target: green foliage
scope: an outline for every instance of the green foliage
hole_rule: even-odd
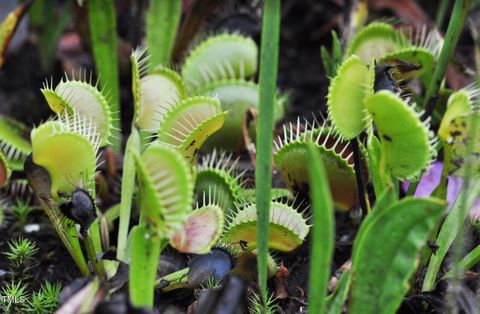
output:
[[[162,123],[158,132],[158,141],[166,144],[182,152],[184,156],[191,164],[195,163],[197,154],[200,148],[207,138],[220,129],[223,125],[228,113],[223,111],[218,99],[204,96],[197,96],[184,99],[168,111],[165,115]]]
[[[175,231],[179,229],[186,220],[192,209],[191,202],[193,195],[193,179],[188,165],[183,157],[178,151],[174,150],[163,144],[157,142],[151,145],[143,152],[141,156],[136,155],[135,160],[137,171],[137,181],[139,185],[139,191],[140,209],[142,213],[142,220],[155,227],[159,236],[166,238],[170,237]]]
[[[208,83],[222,79],[247,78],[254,74],[257,70],[257,61],[258,49],[254,41],[250,38],[235,34],[230,34],[226,33],[210,37],[198,45],[190,52],[182,66],[182,76],[186,84],[188,91],[192,92]]]
[[[258,206],[254,203],[245,205],[235,213],[229,221],[223,236],[222,241],[230,244],[239,250],[249,250],[258,249],[259,243],[258,244],[259,236],[267,236],[267,244],[268,248],[285,252],[291,251],[301,245],[308,234],[309,228],[301,213],[296,208],[284,203],[277,201],[270,201],[268,225],[269,233],[265,234],[258,229]]]
[[[2,152],[0,150],[0,187],[4,187],[8,182],[11,175],[11,169],[10,169],[8,161]]]
[[[258,110],[259,104],[259,86],[253,82],[242,79],[226,79],[214,81],[204,86],[196,92],[199,95],[214,97],[218,97],[223,110],[229,112],[223,127],[210,138],[204,145],[210,150],[214,147],[220,147],[229,151],[235,151],[240,145],[243,140],[242,132],[242,128],[244,124],[245,116],[245,112],[250,108]],[[284,109],[281,97],[277,97],[274,106],[274,118],[275,123],[283,117]],[[254,139],[255,135],[255,131],[253,128],[249,133]]]
[[[308,148],[310,177],[313,219],[310,265],[309,278],[309,313],[314,314],[320,314],[325,312],[325,296],[327,293],[327,286],[330,275],[331,263],[335,242],[334,209],[329,187],[326,170],[318,151],[315,146],[311,144]]]
[[[0,150],[6,158],[9,166],[14,169],[20,169],[23,167],[23,163],[26,157],[32,151],[31,145],[27,138],[29,131],[28,127],[17,121],[2,115],[0,115]]]
[[[88,17],[90,28],[90,34],[97,71],[100,79],[100,84],[103,89],[108,88],[110,95],[109,105],[113,118],[113,147],[116,152],[120,151],[120,135],[119,131],[120,123],[120,99],[118,71],[117,52],[117,43],[116,16],[114,2],[110,0],[99,0],[95,1],[88,1]]]
[[[342,313],[342,309],[344,304],[347,299],[351,281],[350,278],[351,278],[350,271],[345,271],[341,276],[332,294],[328,296],[326,300],[327,314],[338,314]]]
[[[0,308],[4,313],[11,314],[22,313],[22,305],[27,301],[28,297],[27,286],[20,281],[12,281],[10,282],[5,282],[1,291],[2,299],[0,303]]]
[[[367,125],[363,104],[363,99],[367,96],[373,93],[373,81],[369,74],[369,70],[359,57],[353,55],[344,61],[337,71],[337,74],[330,84],[327,104],[328,106],[329,118],[333,121],[335,129],[346,139],[350,139],[354,138],[364,130]]]
[[[222,208],[227,216],[235,210],[235,203],[240,202],[243,197],[242,192],[242,182],[240,182],[243,172],[238,174],[235,168],[239,159],[233,159],[231,154],[227,154],[224,152],[218,152],[215,148],[212,153],[203,157],[197,166],[195,186],[195,194],[197,202],[203,205],[203,199],[205,195],[213,195],[213,203]]]
[[[269,295],[264,301],[262,301],[259,295],[253,292],[249,300],[250,301],[249,308],[249,312],[252,314],[272,314],[276,313],[277,306],[276,305],[276,300],[274,296],[273,295]]]
[[[131,214],[132,208],[132,204],[135,188],[136,169],[134,156],[140,152],[140,138],[138,130],[134,127],[132,127],[132,131],[127,141],[124,157],[122,178],[121,197],[119,216],[119,228],[117,242],[117,257],[119,260],[126,261],[127,254],[126,250],[127,246],[127,240]]]
[[[162,247],[162,241],[160,236],[156,235],[153,228],[143,225],[139,225],[134,227],[131,233],[132,240],[131,247],[131,259],[129,271],[129,285],[130,299],[134,306],[143,306],[152,307],[154,299],[154,288],[157,271],[157,267],[160,254]]]
[[[7,257],[10,263],[12,275],[17,280],[25,280],[30,278],[32,269],[37,265],[36,261],[34,257],[39,250],[36,244],[28,239],[21,237],[8,242],[8,251],[4,253]]]
[[[431,103],[433,96],[437,94],[446,70],[448,64],[458,40],[466,17],[471,5],[472,0],[456,0],[454,5],[442,48],[439,55],[437,65],[434,69],[432,77],[425,93],[423,106],[429,115],[432,111],[436,101]]]
[[[315,127],[315,122],[311,125],[301,125],[298,117],[296,125],[289,124],[289,128],[283,127],[283,136],[279,136],[274,143],[274,161],[283,178],[286,185],[291,192],[295,195],[300,192],[303,195],[309,195],[310,189],[307,143],[312,143],[315,145],[325,166],[331,195],[336,208],[343,210],[348,210],[354,206],[358,200],[358,195],[351,151],[348,142],[343,141],[339,135],[333,135],[332,127],[324,123],[319,128]]]
[[[445,164],[450,174],[461,177],[476,177],[480,172],[480,137],[478,136],[478,132],[480,125],[480,112],[471,112],[456,117],[452,119],[449,125],[446,129],[448,136],[444,143],[444,151],[446,158]]]
[[[281,4],[279,0],[268,0],[264,1],[261,41],[260,72],[259,82],[260,90],[259,112],[257,136],[257,151],[256,162],[255,185],[257,190],[256,199],[256,228],[260,231],[256,233],[257,252],[257,262],[260,292],[263,308],[267,310],[268,299],[267,294],[268,245],[269,237],[271,196],[272,160],[272,132],[274,125],[274,110],[279,48]]]
[[[72,117],[66,115],[65,120],[51,121],[45,123],[34,129],[31,134],[33,153],[33,160],[36,164],[45,168],[48,172],[51,178],[51,195],[57,200],[59,196],[58,192],[70,195],[80,185],[80,187],[92,187],[96,166],[96,156],[99,144],[99,138],[97,133],[92,129],[90,124],[75,113]]]
[[[355,240],[352,256],[352,287],[349,305],[349,313],[394,313],[400,305],[403,296],[408,290],[408,281],[418,265],[419,260],[417,256],[427,240],[434,227],[439,222],[446,204],[436,199],[406,198],[396,203],[390,204],[384,208],[380,207],[373,210],[366,221],[362,224]]]
[[[24,306],[23,310],[27,313],[36,314],[46,314],[53,313],[58,307],[60,291],[61,291],[61,283],[57,282],[53,284],[47,281],[42,284],[42,285],[39,291],[33,293],[31,297]]]
[[[55,54],[56,52],[57,44],[66,27],[72,18],[71,11],[72,7],[70,3],[56,3],[53,1],[35,1],[29,9],[29,25],[33,30],[37,38],[37,42],[39,49],[41,62],[44,69],[47,73],[51,71],[52,67],[56,58]]]
[[[69,80],[68,78],[62,79],[54,90],[52,83],[47,81],[41,91],[52,111],[63,117],[67,122],[70,117],[77,116],[85,122],[91,123],[91,126],[85,125],[85,127],[93,128],[99,135],[99,146],[105,146],[110,143],[110,139],[113,127],[113,114],[106,98],[104,90],[100,91],[97,86],[98,82],[93,86],[92,77],[88,78],[85,72],[80,74],[80,79],[75,79]]]
[[[207,283],[202,283],[201,286],[202,289],[213,289],[221,287],[221,281],[213,277],[209,277],[209,279],[205,282]]]
[[[170,63],[172,51],[181,15],[182,1],[178,0],[174,0],[172,1],[151,1],[147,14],[147,28],[146,32],[147,36],[147,41],[151,58],[152,66],[163,65],[167,65]]]
[[[22,230],[25,225],[26,225],[28,217],[35,209],[35,207],[34,207],[29,204],[30,200],[29,199],[25,200],[23,200],[19,198],[17,198],[16,202],[11,208],[13,216],[14,216],[16,221],[19,225]]]
[[[401,179],[417,177],[428,167],[436,155],[436,151],[434,147],[435,141],[434,135],[429,129],[429,124],[420,120],[419,114],[415,111],[413,107],[399,97],[388,91],[383,90],[376,93],[365,100],[365,106],[370,114],[378,130],[382,149],[382,156],[385,167],[394,177]]]
[[[463,223],[468,214],[469,209],[473,206],[476,200],[480,195],[480,184],[477,179],[474,181],[464,185],[461,190],[458,196],[442,226],[436,238],[436,243],[439,247],[436,254],[432,255],[429,262],[422,287],[422,291],[430,291],[434,289],[436,282],[438,273],[446,255],[449,249],[459,233],[461,228],[465,228]]]

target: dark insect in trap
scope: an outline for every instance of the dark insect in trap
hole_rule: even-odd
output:
[[[82,235],[85,235],[88,229],[93,222],[96,218],[96,211],[94,201],[87,191],[82,189],[78,188],[72,194],[69,200],[61,203],[59,207],[63,214],[68,218],[72,220],[76,223],[80,225]]]

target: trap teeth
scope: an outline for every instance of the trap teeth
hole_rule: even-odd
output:
[[[158,229],[160,234],[165,234],[170,237],[183,225],[192,209],[190,203],[193,196],[193,180],[190,169],[182,155],[179,152],[159,143],[155,143],[147,147],[141,156],[136,155],[135,160],[138,175],[137,176],[140,187],[140,207],[147,221]]]
[[[302,215],[294,207],[280,202],[272,201],[270,205],[270,219],[269,248],[285,252],[291,251],[302,244],[309,231],[309,227]],[[248,251],[252,250],[256,248],[256,222],[257,216],[255,204],[248,204],[238,211],[232,218],[222,238],[222,241],[229,243],[239,250]]]
[[[427,125],[421,121],[418,113],[414,110],[413,106],[409,104],[396,95],[388,91],[381,91],[369,97],[365,101],[365,106],[369,111],[377,128],[382,148],[382,154],[385,159],[387,168],[393,176],[399,179],[407,179],[416,177],[429,165],[431,160],[434,159],[436,151],[431,143],[432,139],[432,133]]]
[[[31,131],[32,149],[33,162],[38,165],[46,169],[51,178],[51,193],[54,198],[57,197],[59,192],[70,194],[76,189],[78,182],[82,182],[82,186],[89,187],[95,173],[97,157],[96,154],[96,148],[93,142],[81,134],[75,132],[68,128],[67,125],[60,121],[48,121]]]
[[[340,136],[333,136],[332,128],[323,124],[320,128],[314,129],[301,125],[298,120],[296,126],[284,127],[284,131],[283,138],[277,139],[274,150],[274,161],[288,189],[295,195],[299,193],[304,197],[309,195],[310,186],[309,179],[307,146],[309,142],[314,142],[324,161],[326,169],[330,187],[335,205],[338,209],[344,210],[348,210],[356,204],[358,198],[355,174],[353,168],[353,163],[352,152],[348,142],[344,142]]]
[[[257,70],[257,62],[258,48],[253,40],[238,34],[230,34],[227,33],[209,37],[194,48],[187,57],[182,67],[182,75],[189,91],[193,91],[211,82],[222,79],[245,78],[254,74]]]
[[[232,160],[232,154],[220,153],[215,150],[211,154],[204,156],[197,167],[195,188],[197,201],[201,201],[201,204],[216,204],[222,208],[227,215],[235,208],[233,203],[240,201],[242,194],[242,184],[239,180],[243,173],[237,174],[235,169],[238,159]],[[208,200],[205,199],[208,195]]]
[[[42,90],[41,90],[51,109],[60,116],[71,115],[77,115],[89,121],[91,120],[100,136],[99,142],[101,146],[105,146],[109,144],[109,139],[111,135],[112,127],[112,115],[107,98],[102,91],[98,90],[97,84],[92,85],[91,77],[87,80],[86,73],[78,80],[62,79],[54,91],[47,83]]]
[[[200,148],[206,139],[222,127],[228,112],[223,112],[218,99],[210,97],[197,96],[189,98],[183,100],[167,112],[161,125],[158,134],[158,141],[166,144],[182,152],[187,160],[193,164],[196,159],[196,156]]]
[[[152,133],[156,132],[161,124],[166,113],[179,102],[186,97],[185,87],[179,75],[174,71],[164,67],[156,67],[156,68],[141,76],[134,77],[133,87],[133,91],[136,96],[134,100],[135,104],[135,122],[141,129]]]
[[[16,170],[21,170],[23,167],[23,163],[26,157],[31,151],[31,143],[27,140],[29,129],[24,125],[17,121],[2,115],[0,115],[0,153],[2,153],[8,162],[9,167]]]

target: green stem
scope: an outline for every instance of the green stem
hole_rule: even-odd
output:
[[[168,286],[167,286],[161,289],[164,291],[170,291],[175,289],[188,287],[188,276],[189,268],[187,267],[188,268],[184,268],[177,271],[164,276],[156,280],[155,285],[155,287],[161,286],[162,282],[168,282]]]
[[[471,269],[473,267],[480,262],[480,245],[476,247],[461,260],[457,265],[457,267],[464,271]],[[454,277],[454,271],[453,269],[449,271],[442,277],[442,279],[446,279]]]
[[[147,14],[147,29],[146,33],[147,37],[148,51],[151,57],[151,66],[163,65],[168,66],[171,60],[172,50],[177,32],[181,14],[182,1],[178,0],[159,0],[157,1],[151,1]]]
[[[135,126],[132,126],[132,131],[127,142],[125,151],[123,167],[120,208],[119,221],[119,227],[117,243],[117,258],[122,261],[126,261],[127,254],[126,250],[127,244],[128,233],[133,197],[135,186],[135,180],[136,172],[134,160],[134,154],[140,151],[140,139],[138,131]]]
[[[106,279],[106,273],[102,263],[103,262],[99,262],[97,258],[97,254],[95,249],[94,244],[90,235],[90,231],[88,231],[86,235],[84,240],[86,252],[94,271],[100,278],[105,279]]]
[[[422,291],[430,291],[434,288],[438,272],[447,252],[463,225],[463,222],[467,216],[469,210],[473,205],[480,194],[480,182],[476,181],[462,187],[461,191],[451,209],[441,228],[436,242],[439,248],[434,256],[432,254],[422,287]]]
[[[443,23],[448,6],[449,2],[449,0],[440,0],[440,3],[438,7],[435,24],[436,24],[436,28],[440,30]]]
[[[60,213],[56,213],[57,209],[53,208],[46,202],[40,198],[39,199],[42,207],[46,213],[54,228],[62,242],[74,260],[83,276],[88,276],[90,273],[89,269],[82,252],[78,239],[75,226],[71,226],[71,233],[67,232],[60,218]]]
[[[280,9],[281,5],[280,0],[265,0],[264,4],[261,43],[260,70],[259,84],[260,88],[260,103],[258,121],[257,141],[256,174],[255,178],[256,188],[257,218],[257,249],[258,253],[257,258],[260,292],[263,304],[265,305],[268,299],[267,292],[267,272],[268,250],[270,200],[271,194],[272,164],[272,153],[274,105],[276,88],[277,74],[280,21]]]
[[[113,131],[112,142],[113,150],[118,153],[121,149],[120,126],[120,107],[117,51],[116,14],[113,0],[95,0],[87,2],[91,39],[100,86],[108,91],[110,96],[109,103],[113,118]]]
[[[438,95],[438,91],[446,71],[447,66],[455,48],[467,14],[471,5],[472,0],[456,0],[454,6],[451,18],[447,30],[441,52],[428,88],[427,88],[424,100],[424,104],[425,112],[422,118],[424,119],[433,113]]]

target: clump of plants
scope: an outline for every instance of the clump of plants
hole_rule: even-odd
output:
[[[263,6],[261,49],[250,36],[228,31],[210,35],[196,43],[174,67],[171,63],[180,15],[180,3],[151,3],[147,16],[147,45],[133,49],[130,56],[133,117],[124,149],[120,143],[117,76],[116,59],[109,50],[116,47],[116,37],[106,31],[115,27],[113,4],[87,3],[91,26],[92,45],[100,81],[81,69],[57,81],[46,81],[41,91],[53,116],[31,129],[7,117],[0,117],[0,186],[13,215],[15,222],[24,227],[34,205],[39,204],[84,280],[63,291],[59,306],[60,284],[46,281],[36,292],[29,289],[39,250],[35,243],[24,237],[8,242],[9,280],[2,283],[2,292],[10,301],[0,303],[4,312],[46,313],[73,308],[77,313],[101,311],[115,304],[131,311],[154,311],[162,297],[185,289],[197,292],[188,311],[209,311],[245,301],[250,313],[275,313],[286,299],[294,299],[313,313],[396,313],[413,298],[438,293],[440,299],[456,300],[464,275],[480,261],[478,242],[470,252],[464,252],[465,225],[471,226],[469,212],[480,195],[478,177],[480,156],[478,99],[480,89],[475,82],[454,92],[442,81],[471,1],[456,0],[444,40],[437,30],[424,27],[408,27],[377,21],[365,24],[365,2],[352,11],[352,37],[332,35],[332,52],[321,49],[321,61],[330,79],[323,114],[313,113],[314,118],[285,116],[285,98],[276,88],[280,26],[280,0],[265,0]],[[287,287],[290,272],[282,263],[307,249],[308,285],[298,299]],[[347,219],[355,235],[339,270],[332,269],[338,240],[335,223]],[[417,308],[428,313],[436,305],[426,296]],[[443,162],[436,183],[427,182],[440,158]],[[114,180],[121,181],[118,195],[110,195],[108,187]],[[457,180],[462,180],[453,199],[447,190]],[[452,311],[463,310],[456,302],[441,304]],[[7,197],[26,193],[13,207]],[[237,286],[229,286],[230,278],[240,278]],[[162,24],[164,32],[159,33],[155,23]],[[449,288],[441,292],[443,281]],[[268,280],[276,287],[269,290]]]

